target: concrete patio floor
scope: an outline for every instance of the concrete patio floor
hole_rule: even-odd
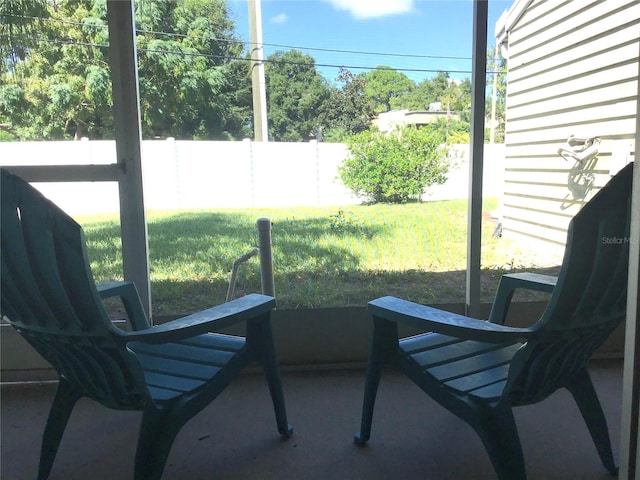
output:
[[[176,440],[162,479],[270,480],[447,479],[491,479],[495,477],[487,456],[476,434],[461,421],[437,405],[409,380],[393,370],[384,373],[376,406],[371,440],[364,448],[353,445],[352,437],[358,429],[365,372],[356,368],[306,371],[284,371],[283,377],[289,420],[294,427],[294,436],[284,441],[276,432],[273,413],[264,378],[255,372],[242,375],[221,396],[183,428]],[[523,446],[529,479],[611,479],[598,458],[581,416],[568,391],[559,391],[543,403],[515,410]],[[51,479],[114,480],[131,479],[140,413],[109,410],[83,398],[74,410],[53,468]],[[3,384],[1,391],[1,453],[0,476],[3,480],[34,479],[36,474],[40,439],[55,384]],[[616,459],[619,451],[622,362],[607,360],[592,363],[591,371],[608,420]]]

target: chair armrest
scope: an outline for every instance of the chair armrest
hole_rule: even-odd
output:
[[[257,294],[251,294],[200,312],[140,331],[128,332],[123,332],[118,335],[126,342],[137,341],[146,343],[157,344],[177,341],[220,329],[236,323],[251,320],[271,311],[275,306],[275,301],[273,297]]]
[[[105,299],[115,297],[120,297],[133,330],[137,331],[146,329],[150,327],[148,319],[143,307],[136,287],[134,283],[126,281],[120,282],[113,281],[97,284],[96,287],[101,299]]]
[[[368,311],[375,317],[429,331],[464,339],[503,344],[510,344],[525,340],[535,332],[534,328],[517,328],[500,325],[452,313],[393,297],[388,296],[376,299],[368,303]]]
[[[489,317],[489,322],[497,324],[504,325],[512,297],[516,289],[521,288],[538,291],[551,293],[555,287],[558,277],[533,273],[517,273],[515,274],[507,274],[502,276],[498,288]]]

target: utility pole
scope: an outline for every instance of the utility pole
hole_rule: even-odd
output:
[[[266,98],[266,86],[264,68],[264,54],[262,34],[261,0],[248,0],[249,28],[250,33],[251,55],[253,109],[254,127],[254,140],[268,142],[268,137],[267,111]]]

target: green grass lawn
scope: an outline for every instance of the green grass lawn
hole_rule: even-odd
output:
[[[152,299],[155,315],[164,315],[191,312],[223,302],[227,291],[233,261],[257,246],[256,219],[263,217],[271,218],[275,285],[279,308],[285,309],[360,306],[376,296],[391,294],[423,303],[455,303],[464,301],[466,257],[467,202],[463,200],[394,205],[381,205],[322,208],[243,209],[149,212],[148,219]],[[85,230],[94,274],[98,282],[122,278],[122,262],[117,216],[78,217]],[[497,221],[484,215],[482,265],[483,269],[482,294],[484,300],[490,301],[502,272],[528,267],[505,239],[491,238]],[[240,267],[235,296],[260,291],[259,261],[254,258]],[[485,202],[485,211],[489,212],[496,207],[496,200]]]

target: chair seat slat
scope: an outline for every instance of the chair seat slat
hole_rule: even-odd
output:
[[[448,363],[431,368],[427,368],[424,370],[438,380],[451,379],[468,375],[487,370],[510,362],[515,352],[520,348],[520,344],[515,344],[473,356],[462,356],[457,359],[453,359]]]
[[[144,375],[148,386],[152,386],[169,390],[173,390],[182,394],[196,390],[206,384],[205,381],[189,378],[178,375],[170,375],[159,373],[145,371]]]
[[[181,395],[185,392],[162,388],[156,386],[148,385],[148,389],[150,397],[155,401],[160,403],[167,401],[172,400]]]
[[[431,334],[420,334],[402,339],[399,343],[401,349],[405,352],[411,354],[452,343],[457,343],[461,341],[459,338],[433,333]]]
[[[509,368],[509,364],[504,364],[472,374],[467,375],[450,380],[443,380],[443,383],[448,387],[461,392],[470,392],[474,390],[506,380],[508,376]]]
[[[244,337],[240,337],[217,333],[207,334],[201,335],[177,342],[182,344],[205,348],[213,348],[225,351],[236,352],[242,349],[246,343]]]
[[[131,342],[129,345],[132,350],[137,353],[143,353],[160,357],[193,363],[198,363],[206,365],[224,366],[234,357],[235,353],[216,349],[215,346],[201,347],[196,347],[179,343],[170,343],[154,345],[135,342]]]
[[[220,367],[183,361],[139,353],[138,352],[137,357],[141,363],[144,370],[159,373],[163,373],[175,375],[182,375],[189,378],[204,380],[211,379],[220,371]]]
[[[469,395],[474,398],[482,399],[486,401],[494,401],[500,399],[504,391],[507,382],[504,380],[494,384],[486,386],[482,388],[469,392]]]
[[[425,334],[426,340],[430,338],[434,339],[434,345],[430,348],[426,350],[421,350],[416,353],[409,353],[412,359],[424,368],[428,368],[442,364],[444,364],[467,357],[477,355],[495,350],[501,348],[502,345],[472,341],[465,341],[458,339],[458,342],[446,342],[438,343],[438,337],[444,337],[438,334]],[[404,346],[401,342],[400,349],[404,351]]]

